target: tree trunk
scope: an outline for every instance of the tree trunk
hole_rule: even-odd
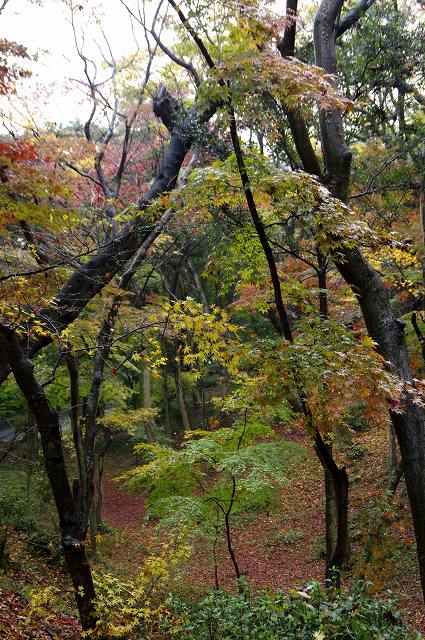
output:
[[[94,504],[90,512],[89,521],[90,543],[90,557],[95,561],[97,554],[97,541],[98,525],[96,515],[96,510]]]
[[[59,518],[63,551],[74,588],[74,594],[78,609],[83,630],[94,629],[96,625],[95,592],[91,572],[86,556],[84,542],[86,531],[82,529],[79,516],[68,479],[62,447],[60,426],[58,415],[46,396],[43,389],[34,376],[32,363],[25,355],[19,339],[11,328],[0,325],[0,343],[16,381],[27,401],[30,409],[36,420],[41,439],[46,470],[52,490]]]
[[[329,470],[325,467],[323,470],[324,474],[325,496],[325,575],[327,579],[332,565],[332,560],[337,544],[338,527],[337,508],[337,503],[335,487],[332,476]]]
[[[175,378],[176,388],[179,406],[183,425],[184,431],[187,431],[191,429],[191,426],[187,410],[184,389],[182,382],[182,376],[181,365],[180,361],[175,363]]]
[[[396,474],[399,464],[397,448],[397,441],[395,431],[392,422],[389,422],[388,427],[388,432],[389,454],[389,478],[391,478]]]
[[[204,429],[208,429],[208,417],[206,409],[205,393],[205,389],[201,381],[201,406],[202,424]]]
[[[411,323],[421,347],[422,357],[425,363],[425,335],[419,326],[418,321],[418,315],[416,311],[414,311],[411,316]],[[420,315],[420,316],[423,321],[422,315]]]
[[[28,415],[28,422],[26,436],[26,447],[27,469],[27,483],[26,488],[28,495],[30,491],[32,476],[36,462],[38,451],[38,436],[36,422],[33,416],[29,410]]]
[[[413,382],[404,333],[404,323],[395,317],[390,304],[388,292],[379,276],[358,249],[348,249],[338,246],[338,255],[334,256],[334,261],[340,273],[351,287],[358,299],[369,335],[375,340],[382,355],[395,375],[410,386]],[[417,404],[409,389],[405,387],[401,406],[391,407],[390,414],[399,444],[407,490],[414,524],[422,588],[425,599],[425,495],[425,422],[423,410]],[[342,117],[338,111],[327,110],[321,113],[320,119],[322,144],[325,166],[325,181],[332,194],[343,201],[347,201],[350,176],[351,155],[345,140]],[[322,0],[314,23],[314,41],[317,64],[330,74],[335,75],[337,70],[335,44],[336,26],[344,0]]]
[[[233,547],[231,533],[230,518],[233,507],[236,494],[236,483],[235,478],[236,477],[232,476],[232,491],[230,500],[227,509],[224,513],[225,520],[226,538],[228,552],[230,556],[235,572],[236,577],[238,580],[241,576],[241,573]]]
[[[424,176],[421,186],[419,196],[419,213],[420,221],[422,236],[423,254],[422,265],[422,273],[423,285],[425,288],[425,178]]]
[[[327,259],[319,247],[316,247],[316,252],[318,264],[318,274],[319,296],[319,312],[322,318],[328,318],[329,313],[328,308],[327,283]]]
[[[103,485],[104,475],[104,466],[105,456],[110,444],[112,438],[109,430],[104,429],[104,440],[103,445],[99,453],[98,458],[97,489],[97,498],[95,510],[96,510],[96,521],[97,531],[102,525],[102,519],[104,499],[104,489]]]
[[[403,474],[403,469],[402,460],[400,460],[395,468],[393,469],[389,478],[388,493],[389,491],[390,496],[394,496],[395,493],[402,478]]]
[[[144,364],[142,376],[143,396],[143,407],[147,409],[152,409],[151,383],[151,373],[149,367]],[[148,442],[152,443],[156,442],[155,425],[155,421],[153,417],[151,421],[150,418],[146,423],[146,431]]]
[[[95,455],[94,491],[93,502],[90,512],[90,536],[92,557],[95,558],[97,551],[97,535],[102,524],[102,517],[104,498],[103,484],[104,468],[104,464],[105,456],[111,442],[112,438],[110,430],[102,425],[103,441]]]
[[[359,251],[346,252],[346,262],[337,262],[338,269],[357,295],[369,334],[376,342],[381,355],[385,358],[394,374],[410,385],[414,385],[404,334],[404,323],[395,318],[389,302],[388,293],[380,278],[359,252]],[[405,389],[400,407],[394,405],[394,410],[390,410],[390,415],[399,444],[407,490],[414,524],[422,587],[425,599],[425,511],[423,507],[425,503],[425,422],[422,408],[417,404],[409,389]]]
[[[82,439],[80,417],[79,371],[77,359],[70,349],[66,355],[66,359],[70,381],[70,396],[71,404],[70,411],[71,427],[78,468],[78,479],[74,480],[74,497],[78,507],[81,521],[83,521],[84,504],[84,500],[87,477],[86,475],[84,449]]]
[[[325,574],[327,580],[332,582],[334,579],[339,585],[341,571],[348,560],[350,555],[350,546],[348,522],[348,506],[349,492],[348,477],[345,468],[339,469],[334,463],[331,444],[325,444],[329,455],[324,458],[318,455],[324,468],[325,500],[326,504],[325,511],[326,563]],[[316,251],[318,266],[319,302],[319,313],[322,318],[328,319],[327,278],[327,258],[317,246]]]
[[[325,472],[326,504],[326,579],[338,585],[340,581],[340,574],[349,557],[350,548],[348,522],[348,503],[349,487],[347,473],[345,467],[338,468],[332,456],[331,447],[325,444],[319,432],[315,432],[314,447]]]
[[[164,408],[165,424],[165,428],[167,436],[171,441],[172,438],[172,434],[170,418],[169,403],[168,375],[166,368],[164,366],[163,377],[163,394]]]
[[[0,568],[5,564],[7,564],[7,561],[5,561],[5,551],[7,540],[7,528],[3,528],[2,530],[0,527]]]
[[[210,309],[209,308],[209,304],[203,287],[201,278],[198,272],[195,268],[189,255],[186,261],[189,270],[193,278],[194,283],[199,295],[200,301],[204,308],[205,313],[209,313]]]

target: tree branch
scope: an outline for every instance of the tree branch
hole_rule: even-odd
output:
[[[118,237],[100,249],[91,260],[77,268],[66,283],[55,296],[52,304],[38,313],[38,319],[42,319],[52,332],[58,334],[76,319],[81,311],[87,304],[126,264],[149,237],[156,239],[155,229],[163,230],[164,220],[160,219],[153,223],[147,224],[139,213],[124,228]],[[139,202],[139,212],[146,211],[152,202],[164,193],[170,191],[175,187],[181,166],[195,138],[197,127],[210,119],[216,110],[216,104],[211,104],[199,115],[195,108],[179,119],[173,127],[160,169],[148,193]],[[27,353],[28,357],[32,357],[41,349],[52,341],[52,335],[50,334],[29,341]],[[0,384],[7,378],[9,370],[4,353],[0,353]]]
[[[377,0],[360,0],[357,6],[348,12],[339,22],[336,28],[336,32],[335,37],[337,38],[341,37],[344,33],[357,23],[361,18],[367,11]]]

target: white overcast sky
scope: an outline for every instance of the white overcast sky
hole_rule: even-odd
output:
[[[10,0],[0,17],[0,38],[15,41],[26,46],[31,55],[38,53],[38,61],[31,64],[32,78],[21,83],[19,95],[24,95],[33,110],[35,104],[39,109],[38,124],[43,125],[42,120],[64,125],[77,118],[81,120],[89,113],[89,108],[80,91],[68,80],[83,77],[82,62],[76,52],[72,29],[69,21],[70,12],[65,3],[58,0],[43,0],[42,6],[27,0]],[[130,22],[126,11],[118,0],[81,0],[82,10],[76,13],[76,18],[85,31],[86,51],[100,62],[100,56],[93,42],[102,40],[102,35],[92,19],[92,8],[96,6],[96,11],[103,29],[108,38],[116,58],[135,51],[135,44],[131,34]]]

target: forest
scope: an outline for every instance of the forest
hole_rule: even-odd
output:
[[[0,4],[0,636],[1,640],[416,640],[425,636],[425,0],[50,0],[2,0]]]

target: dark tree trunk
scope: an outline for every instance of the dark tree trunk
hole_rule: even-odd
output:
[[[338,526],[337,511],[337,502],[334,481],[330,472],[325,466],[323,470],[324,474],[325,500],[325,576],[327,580],[332,566],[332,560],[337,543]]]
[[[91,512],[93,508],[95,475],[96,471],[96,439],[100,429],[98,422],[99,404],[101,396],[105,366],[108,360],[112,341],[112,335],[121,304],[121,298],[116,295],[103,322],[97,339],[98,345],[95,357],[90,389],[85,408],[84,424],[85,428],[84,441],[84,452],[86,483],[84,489],[84,500],[83,523],[86,528],[91,521]]]
[[[390,496],[394,496],[396,492],[400,482],[403,476],[403,469],[402,460],[399,460],[397,466],[392,469],[389,479],[388,491]]]
[[[147,364],[144,364],[142,373],[140,375],[141,394],[142,398],[141,406],[146,409],[152,409],[151,381],[151,371]],[[148,442],[152,444],[156,442],[156,427],[155,420],[153,417],[147,419],[145,427]]]
[[[33,476],[34,466],[36,463],[38,452],[38,436],[36,422],[33,415],[28,410],[28,422],[26,436],[26,447],[27,469],[27,484],[26,489],[28,494],[30,492],[32,476]]]
[[[80,520],[83,521],[84,503],[84,499],[86,483],[86,476],[84,458],[84,453],[81,430],[80,417],[79,373],[78,362],[74,354],[69,350],[66,356],[66,360],[70,379],[70,393],[71,405],[70,409],[71,427],[78,469],[78,479],[74,479],[73,487],[74,499],[79,511]]]
[[[93,504],[91,505],[89,521],[90,525],[90,530],[91,552],[93,558],[96,558],[97,548],[97,536],[102,523],[102,517],[104,498],[103,481],[105,456],[111,442],[112,437],[110,430],[102,426],[103,440],[100,445],[94,456],[95,464],[94,479],[94,485]]]
[[[422,266],[422,278],[424,288],[425,286],[425,178],[424,176],[421,186],[419,194],[419,214],[422,236],[423,253]],[[423,307],[425,310],[425,303]]]
[[[395,317],[389,302],[388,292],[377,274],[357,250],[345,252],[345,262],[337,262],[338,269],[357,295],[369,334],[376,341],[379,351],[388,363],[392,371],[403,381],[413,386],[413,381],[404,333],[404,323]],[[407,389],[403,395],[402,405],[394,411],[389,411],[399,444],[407,490],[414,524],[423,593],[425,598],[425,511],[423,507],[425,503],[425,423],[423,411]]]
[[[110,431],[104,428],[103,433],[104,438],[101,449],[98,455],[97,489],[96,514],[96,521],[97,531],[102,525],[102,518],[104,499],[104,489],[103,485],[104,473],[104,466],[105,456],[112,439]]]
[[[349,534],[348,519],[349,486],[347,473],[345,467],[339,469],[334,460],[331,444],[320,443],[326,448],[327,452],[325,456],[319,453],[318,440],[320,433],[316,433],[315,448],[324,470],[325,500],[326,504],[325,509],[326,566],[325,573],[327,581],[334,581],[339,584],[341,571],[348,560],[351,552]],[[328,319],[327,280],[327,259],[318,246],[316,250],[318,265],[319,301],[319,313],[322,318]]]
[[[348,559],[350,552],[348,521],[348,480],[346,470],[338,468],[332,456],[332,448],[322,442],[322,446],[327,448],[327,455],[319,454],[320,449],[317,444],[320,434],[312,425],[312,429],[316,432],[315,441],[315,449],[324,470],[325,504],[326,573],[327,580],[333,577],[339,580],[341,570]],[[296,148],[305,171],[323,179],[321,167],[311,142],[308,129],[300,112],[296,109],[290,110],[283,106]],[[316,252],[318,267],[317,271],[319,290],[319,313],[325,320],[328,316],[327,279],[327,256],[321,251],[320,247],[316,247]],[[282,41],[277,47],[283,57],[290,57],[295,55],[295,41],[296,23],[294,20],[285,31]],[[297,15],[297,0],[287,0],[286,11],[287,16]]]
[[[74,593],[83,629],[90,630],[96,627],[95,594],[91,572],[86,556],[84,542],[86,531],[82,529],[78,512],[68,479],[62,447],[60,427],[58,415],[47,398],[43,389],[34,376],[32,362],[26,357],[19,340],[14,331],[0,324],[0,344],[19,387],[27,400],[30,409],[35,418],[40,435],[46,469],[58,513],[64,555],[74,588]]]
[[[389,421],[388,428],[389,459],[389,474],[390,482],[391,484],[391,479],[397,475],[397,470],[399,466],[398,454],[397,447],[397,440],[394,428],[392,421]]]
[[[236,577],[238,580],[241,576],[241,573],[233,547],[231,533],[230,518],[233,507],[236,494],[236,482],[234,476],[232,476],[232,492],[228,507],[224,514],[225,519],[226,537],[228,552],[230,556],[235,572]]]
[[[376,341],[379,350],[394,374],[409,385],[413,384],[404,332],[404,323],[395,317],[390,304],[388,292],[379,276],[358,249],[339,249],[339,255],[333,258],[339,271],[358,298],[369,335]],[[425,598],[425,421],[423,411],[407,388],[403,394],[402,407],[395,407],[390,413],[399,444],[405,478],[414,524],[422,589]],[[320,118],[322,146],[325,164],[325,180],[332,194],[343,201],[347,201],[350,176],[351,154],[346,144],[341,113],[334,111],[321,112]],[[317,64],[330,74],[336,75],[336,52],[335,47],[336,27],[344,0],[323,0],[317,13],[314,28],[314,40]]]
[[[418,316],[416,311],[412,313],[411,318],[411,323],[421,347],[422,359],[423,357],[424,363],[425,361],[425,334],[424,334],[419,326],[418,321]]]
[[[318,274],[319,296],[319,312],[322,318],[328,318],[328,307],[327,284],[327,259],[318,246],[316,250],[318,265]]]
[[[82,310],[95,295],[101,291],[135,254],[150,235],[155,239],[157,235],[152,235],[157,227],[162,231],[164,225],[160,220],[147,225],[142,216],[138,215],[128,223],[117,238],[99,249],[98,253],[86,263],[80,264],[63,287],[56,295],[51,306],[40,311],[39,315],[50,329],[54,327],[56,334],[65,328],[77,318]],[[175,187],[180,170],[187,153],[191,147],[200,125],[207,122],[215,113],[216,105],[212,104],[199,114],[193,109],[181,117],[177,117],[177,112],[183,114],[176,102],[165,90],[159,91],[154,101],[154,112],[161,119],[170,131],[170,137],[163,156],[162,164],[149,192],[139,203],[139,208],[142,212],[160,195],[171,190]],[[30,340],[27,356],[31,358],[53,340],[50,334]],[[6,379],[10,371],[5,355],[0,350],[0,384]]]
[[[187,407],[184,388],[182,380],[182,370],[180,360],[174,363],[174,374],[175,380],[176,390],[180,412],[182,420],[184,431],[187,431],[191,429],[191,425],[187,409]]]
[[[349,487],[347,473],[345,467],[339,468],[333,459],[331,447],[323,442],[320,433],[316,431],[314,446],[316,453],[323,467],[325,475],[326,513],[326,579],[339,585],[341,572],[349,557],[350,547],[348,523],[348,505]]]
[[[4,529],[0,529],[0,568],[4,565],[2,564],[7,564],[7,559],[5,562],[5,552],[7,540],[7,530],[5,527]]]
[[[198,272],[194,266],[189,254],[186,260],[189,272],[192,276],[194,283],[196,289],[198,293],[199,299],[202,304],[204,308],[205,313],[209,313],[210,309],[209,310],[209,305],[202,282],[201,278]]]
[[[172,438],[172,432],[170,418],[170,406],[168,382],[168,373],[165,365],[163,373],[163,391],[164,411],[165,425],[165,429],[167,436],[171,440]]]

